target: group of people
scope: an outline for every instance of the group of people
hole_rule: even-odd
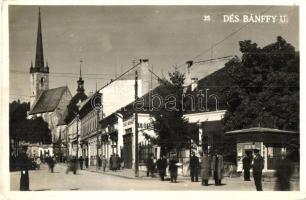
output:
[[[244,181],[251,181],[250,178],[250,171],[252,168],[253,172],[253,177],[257,192],[258,191],[262,191],[262,171],[264,168],[264,160],[262,156],[260,155],[260,151],[257,149],[254,150],[255,155],[254,159],[251,153],[252,152],[247,152],[245,156],[242,161],[243,163],[244,177]],[[291,189],[290,186],[290,180],[293,173],[293,166],[292,162],[284,152],[281,159],[277,162],[277,164],[275,168],[276,186],[275,190],[284,191],[288,191]]]
[[[164,177],[166,176],[166,170],[168,166],[168,162],[166,156],[161,156],[161,158],[157,160],[155,159],[157,158],[152,155],[154,154],[150,154],[149,158],[148,158],[146,163],[147,171],[147,176],[151,175],[152,179],[154,176],[154,174],[157,168],[161,181],[164,181]],[[178,160],[174,157],[172,157],[169,161],[169,166],[170,178],[171,182],[177,182],[178,167],[179,165]]]
[[[190,163],[189,168],[190,166],[190,171],[191,181],[194,182],[198,182],[198,178],[199,172],[200,171],[201,180],[201,184],[204,186],[208,186],[208,182],[211,175],[215,181],[215,185],[218,186],[222,185],[221,181],[222,181],[224,170],[223,156],[217,151],[216,151],[211,155],[209,155],[207,151],[205,151],[200,153],[201,155],[201,159],[200,159],[196,156],[194,152],[193,152],[191,157],[190,159]]]

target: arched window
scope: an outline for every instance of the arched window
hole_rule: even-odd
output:
[[[41,81],[41,89],[43,87],[44,83],[44,78],[42,76]]]

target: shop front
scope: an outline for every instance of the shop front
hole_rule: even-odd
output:
[[[253,149],[260,149],[260,153],[264,160],[264,167],[263,172],[273,172],[279,160],[282,159],[282,155],[289,154],[293,157],[299,152],[299,134],[298,132],[267,128],[255,127],[256,128],[251,128],[232,131],[226,132],[225,137],[234,139],[236,142],[236,148],[237,168],[237,172],[243,172],[242,158],[248,153],[254,156]],[[294,163],[299,163],[299,159],[294,159]]]

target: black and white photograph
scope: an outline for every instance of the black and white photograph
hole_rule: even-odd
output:
[[[55,191],[71,192],[76,191],[218,191],[245,191],[258,193],[283,191],[299,192],[303,189],[301,184],[300,123],[300,36],[300,5],[293,3],[285,5],[99,5],[7,4],[7,46],[8,64],[3,71],[7,70],[7,82],[2,89],[7,95],[7,104],[1,103],[7,112],[7,131],[2,131],[7,145],[5,153],[8,162],[4,171],[8,174],[6,184],[9,192],[20,192],[30,194],[36,191],[44,193]]]

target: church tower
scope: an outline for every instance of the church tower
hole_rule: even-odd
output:
[[[31,107],[32,107],[42,91],[45,90],[49,89],[49,68],[48,63],[44,64],[43,45],[42,39],[41,22],[41,14],[40,9],[39,7],[38,16],[38,24],[37,35],[36,52],[35,63],[34,67],[32,61],[31,63],[30,72],[31,92],[30,99],[30,103]]]
[[[82,73],[81,66],[83,61],[81,59],[80,61],[80,73],[79,80],[77,82],[78,87],[77,88],[77,93],[84,93],[85,92],[84,85],[84,80],[82,78]]]

